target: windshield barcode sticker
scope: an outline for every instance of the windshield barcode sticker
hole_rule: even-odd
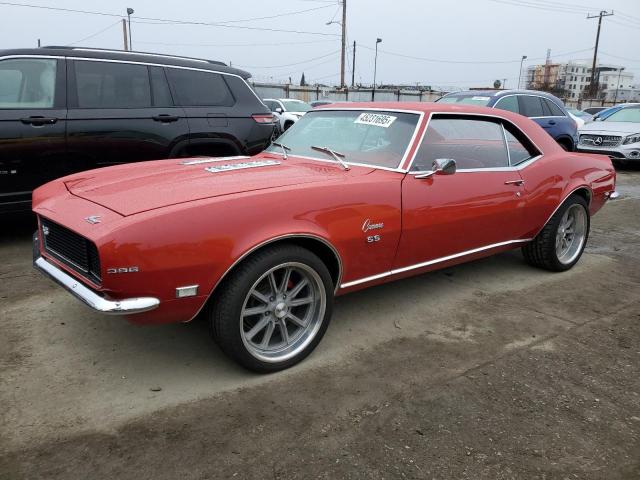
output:
[[[398,118],[394,116],[375,113],[362,113],[353,123],[359,124],[372,125],[387,128]]]

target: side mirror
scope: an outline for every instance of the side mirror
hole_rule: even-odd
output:
[[[450,158],[441,158],[434,161],[432,165],[432,171],[421,174],[414,177],[418,179],[430,177],[434,175],[451,175],[455,173],[457,168],[455,160]]]
[[[277,107],[275,110],[276,113],[281,114],[283,113],[283,109],[281,107]]]

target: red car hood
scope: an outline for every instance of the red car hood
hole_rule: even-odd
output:
[[[204,163],[205,159],[175,159],[128,164],[84,172],[66,178],[64,182],[68,190],[74,195],[105,207],[122,215],[126,216],[171,205],[230,194],[331,180],[340,180],[353,171],[345,172],[337,165],[293,158],[285,160],[280,157],[262,154],[254,157],[230,157],[224,160],[218,159]],[[278,162],[280,163],[256,167],[256,162]],[[369,173],[371,169],[357,168],[362,173]],[[212,172],[205,169],[211,166],[220,170]],[[234,168],[225,170],[230,164]]]

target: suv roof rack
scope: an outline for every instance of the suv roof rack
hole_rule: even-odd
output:
[[[207,63],[216,65],[227,66],[224,62],[213,60],[203,59],[191,57],[155,53],[135,51],[129,51],[114,49],[93,48],[65,46],[48,45],[39,48],[50,49],[55,49],[79,51],[98,52],[109,52],[121,54],[153,56],[157,57],[179,59]]]

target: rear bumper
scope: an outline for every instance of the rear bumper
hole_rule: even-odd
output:
[[[41,256],[40,253],[38,234],[35,233],[33,239],[33,260],[34,268],[42,273],[64,288],[74,296],[97,312],[116,315],[127,315],[145,312],[152,310],[158,307],[160,302],[157,298],[149,297],[143,297],[119,300],[115,301],[106,299],[98,293],[87,287]]]

